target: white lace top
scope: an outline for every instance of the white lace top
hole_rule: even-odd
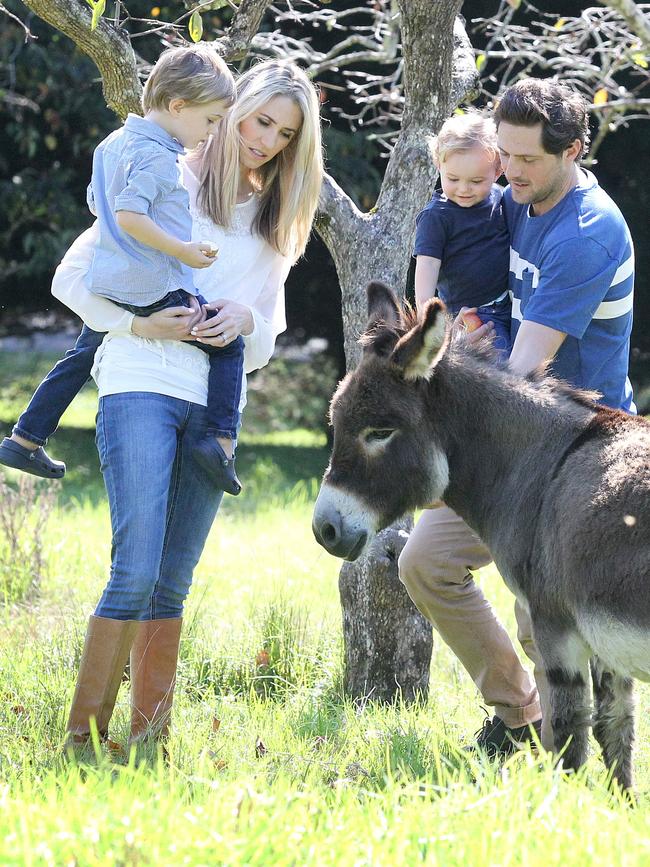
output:
[[[93,250],[95,230],[92,226],[74,242],[57,269],[52,286],[52,293],[78,314],[92,329],[109,331],[96,355],[92,374],[98,385],[100,396],[133,391],[155,392],[205,405],[207,401],[208,355],[200,349],[179,341],[144,339],[129,333],[132,316],[89,290],[85,281]],[[232,225],[228,230],[216,225],[196,208],[198,181],[189,168],[183,165],[184,182],[190,194],[194,240],[211,241],[219,247],[219,256],[209,268],[194,271],[195,285],[206,300],[231,299],[248,306],[254,318],[254,331],[245,338],[245,370],[249,372],[265,365],[271,357],[276,336],[286,328],[284,309],[284,284],[291,263],[250,230],[259,201],[256,195],[236,207]],[[245,404],[245,382],[241,406]]]

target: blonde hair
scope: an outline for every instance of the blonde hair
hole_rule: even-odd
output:
[[[170,101],[174,99],[182,99],[191,104],[203,104],[218,100],[225,102],[229,105],[233,103],[236,95],[236,88],[234,78],[223,59],[205,43],[195,45],[169,48],[162,53],[153,67],[145,84],[142,99],[142,105],[145,112],[168,109]]]
[[[302,113],[302,122],[286,147],[270,161],[250,173],[251,180],[259,191],[261,201],[252,229],[278,252],[295,260],[305,251],[318,201],[324,171],[322,151],[318,96],[316,90],[303,71],[291,62],[279,61],[263,61],[249,69],[238,79],[236,101],[212,137],[200,150],[201,156],[199,206],[218,225],[229,227],[236,202],[239,179],[240,124],[276,96],[284,96],[293,100]]]
[[[492,161],[496,163],[499,158],[496,125],[492,119],[478,111],[468,111],[468,112],[454,116],[445,121],[440,130],[433,146],[433,157],[435,164],[439,167],[452,153],[477,148],[486,151]]]

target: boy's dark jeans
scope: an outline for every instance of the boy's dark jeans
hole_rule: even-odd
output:
[[[27,408],[21,415],[13,429],[14,433],[41,446],[45,445],[49,437],[55,431],[64,412],[89,378],[95,354],[104,337],[104,333],[95,331],[84,325],[75,344],[45,377],[34,394]]]
[[[95,354],[105,335],[84,325],[75,344],[45,377],[13,429],[14,433],[42,447],[55,431],[64,412],[89,378]],[[211,434],[235,440],[240,419],[239,405],[243,375],[244,339],[240,336],[225,347],[215,347],[195,342],[190,343],[208,353],[210,360],[208,383],[207,429]],[[136,315],[148,316],[157,311],[175,306],[189,306],[189,294],[180,290],[168,294],[161,300],[147,307],[137,307],[126,304],[118,304]],[[197,295],[200,304],[206,304],[204,297]]]

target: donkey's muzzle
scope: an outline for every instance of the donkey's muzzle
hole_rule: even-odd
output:
[[[355,561],[364,548],[368,538],[368,532],[358,527],[353,529],[346,526],[341,515],[334,507],[323,507],[319,508],[317,503],[312,523],[312,530],[317,541],[332,555],[351,561]]]
[[[325,521],[318,523],[314,520],[312,524],[312,530],[317,541],[332,555],[351,561],[356,560],[366,544],[367,538],[367,533],[363,531],[352,536],[341,534],[341,521]]]

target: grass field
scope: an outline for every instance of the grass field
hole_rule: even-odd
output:
[[[155,755],[140,763],[120,749],[127,736],[128,690],[121,691],[111,733],[113,747],[82,766],[71,765],[61,754],[62,733],[87,619],[106,580],[110,551],[109,519],[93,443],[94,391],[89,387],[73,405],[50,449],[71,467],[43,532],[43,566],[40,584],[19,602],[6,588],[6,571],[0,575],[5,601],[0,607],[0,865],[356,865],[650,865],[648,690],[639,689],[638,808],[607,792],[607,779],[596,752],[580,775],[565,779],[546,761],[523,753],[502,766],[470,760],[460,750],[484,719],[477,691],[441,642],[435,640],[430,695],[426,706],[353,705],[341,696],[342,656],[337,580],[339,564],[314,544],[310,528],[311,503],[327,456],[323,435],[302,431],[244,438],[239,456],[246,494],[227,500],[207,542],[187,608],[168,762]],[[0,356],[4,386],[0,409],[0,433],[5,433],[50,359]],[[480,575],[490,597],[513,633],[512,600],[493,569]],[[20,518],[23,542],[42,508]]]

